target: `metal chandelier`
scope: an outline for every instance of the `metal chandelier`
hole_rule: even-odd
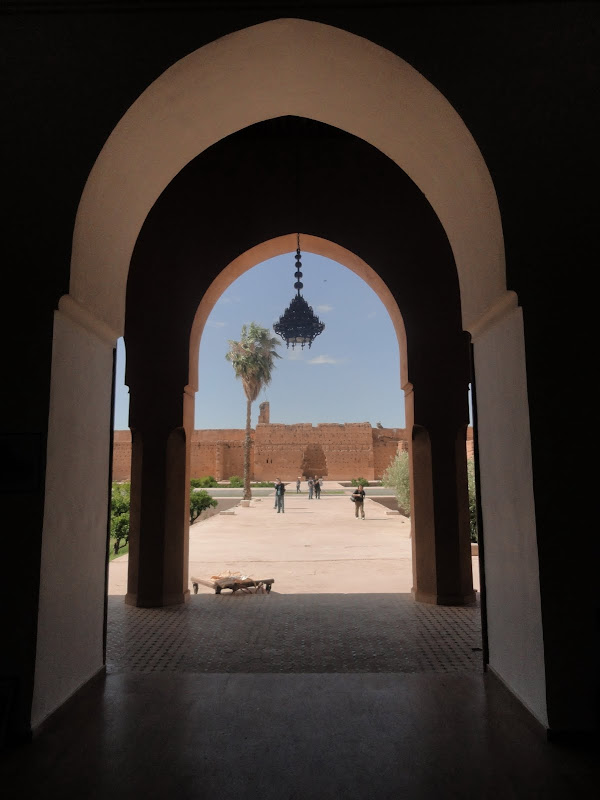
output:
[[[297,234],[297,248],[295,258],[295,280],[294,287],[297,293],[284,313],[273,326],[273,330],[286,342],[286,347],[292,346],[292,350],[297,343],[303,348],[307,343],[309,349],[313,341],[325,328],[324,323],[319,320],[300,292],[304,284],[299,280],[303,277],[301,259],[300,241],[299,234]]]

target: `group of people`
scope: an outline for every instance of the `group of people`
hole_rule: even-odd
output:
[[[364,505],[365,491],[363,486],[359,484],[350,497],[354,501],[355,513],[355,517],[365,519]],[[274,508],[277,509],[277,513],[285,513],[284,505],[285,485],[278,477],[274,482],[275,496]],[[307,482],[308,484],[308,499],[313,499],[313,493],[316,500],[320,498],[323,478],[318,478],[309,477]],[[296,481],[296,492],[300,494],[300,489],[302,478],[299,476]]]
[[[307,481],[308,489],[308,499],[313,499],[313,495],[315,499],[320,499],[322,485],[323,483],[323,479],[318,477],[309,477]]]
[[[308,491],[308,499],[316,499],[320,499],[322,484],[323,486],[323,477],[309,477],[307,481]],[[296,480],[296,492],[300,493],[301,489],[302,477],[298,476]]]
[[[274,507],[278,513],[284,513],[284,506],[285,484],[278,478],[274,481],[275,497]],[[309,477],[307,482],[308,484],[308,498],[313,500],[313,494],[316,499],[320,499],[321,493],[321,489],[323,482],[323,478],[318,478]],[[296,492],[300,494],[300,489],[303,477],[299,476],[296,481]]]

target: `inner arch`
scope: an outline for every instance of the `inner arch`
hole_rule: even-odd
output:
[[[215,304],[223,293],[238,277],[259,264],[273,257],[294,252],[296,247],[296,233],[290,233],[264,242],[243,253],[226,267],[212,283],[204,295],[194,318],[190,337],[189,362],[189,381],[188,388],[192,391],[198,391],[198,359],[200,343],[205,324]],[[326,257],[348,268],[367,283],[376,293],[385,307],[392,321],[399,345],[400,355],[401,384],[403,389],[407,390],[406,349],[406,334],[403,320],[394,297],[380,276],[364,261],[358,256],[339,244],[317,236],[301,233],[302,251]]]
[[[455,261],[444,229],[424,195],[395,163],[359,138],[326,125],[298,117],[282,117],[255,125],[224,139],[194,159],[169,184],[151,210],[137,240],[128,277],[126,338],[128,354],[127,382],[131,389],[135,380],[145,383],[150,366],[140,367],[151,351],[154,364],[162,363],[162,377],[193,391],[197,385],[197,353],[202,327],[220,294],[243,272],[274,255],[295,250],[295,234],[302,234],[303,249],[329,257],[354,271],[379,295],[393,322],[401,351],[402,385],[415,384],[419,369],[429,369],[434,362],[445,373],[453,359],[447,355],[455,347],[462,349],[460,294]]]

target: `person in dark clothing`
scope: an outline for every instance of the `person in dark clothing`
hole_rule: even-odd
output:
[[[319,477],[315,477],[314,485],[315,499],[320,499],[321,489],[321,480]]]
[[[364,521],[365,517],[364,506],[365,491],[363,486],[358,486],[352,494],[352,498],[354,499],[355,515],[356,518],[359,518],[359,514]]]
[[[277,513],[284,513],[284,504],[285,484],[278,479],[276,483],[275,489],[276,495]]]

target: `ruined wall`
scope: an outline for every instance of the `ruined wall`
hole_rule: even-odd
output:
[[[467,458],[470,459],[474,458],[474,440],[473,435],[474,431],[472,426],[467,427],[466,446]]]
[[[112,477],[112,481],[130,481],[131,467],[131,434],[130,430],[124,430],[120,431],[114,431],[113,440],[113,454]]]
[[[283,480],[293,480],[299,475],[303,477],[318,475],[330,480],[339,480],[354,477],[364,477],[371,480],[377,476],[374,464],[372,426],[367,423],[327,424],[313,425],[307,422],[294,425],[274,424],[260,424],[256,427],[254,452],[255,458],[254,476],[256,480],[272,480],[277,477]]]
[[[271,481],[277,478],[288,481],[297,477],[320,476],[330,480],[346,480],[361,477],[371,480],[379,480],[398,450],[407,450],[406,430],[402,428],[373,428],[370,423],[320,424],[301,423],[294,425],[259,423],[252,433],[251,474],[254,481]],[[233,475],[243,476],[245,430],[241,429],[210,429],[194,431],[191,444],[191,477],[196,478],[211,475],[218,480],[227,480]],[[131,442],[130,431],[114,431],[113,466],[113,481],[130,480]],[[473,458],[473,430],[470,426],[467,430],[467,458]],[[268,403],[261,404],[261,417],[268,419],[269,414]]]
[[[243,476],[244,469],[243,464],[244,455],[243,450],[245,431],[238,429],[210,429],[206,430],[197,430],[193,432],[190,450],[191,462],[191,478],[198,478],[210,475],[219,480],[225,480],[234,475]]]
[[[398,451],[399,450],[408,450],[408,444],[406,438],[406,430],[397,428],[390,429],[382,428],[372,428],[373,456],[375,479],[381,478],[383,474],[388,467]]]
[[[270,405],[268,401],[265,401],[259,404],[259,413],[258,424],[270,424]]]

